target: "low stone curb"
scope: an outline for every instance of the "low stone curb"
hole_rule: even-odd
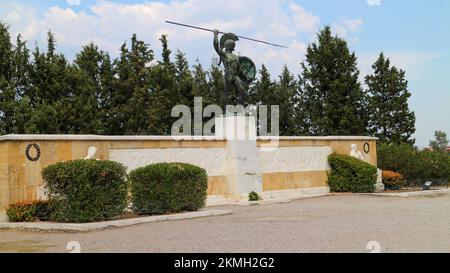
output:
[[[201,210],[203,211],[190,212],[168,215],[153,216],[137,218],[110,221],[89,223],[82,224],[64,223],[38,222],[22,222],[18,223],[8,222],[0,222],[0,229],[16,229],[50,231],[82,232],[88,232],[113,228],[123,227],[147,223],[164,221],[183,220],[190,219],[213,216],[219,216],[232,214],[232,211],[228,210]]]
[[[289,198],[277,199],[279,198],[256,201],[226,201],[208,204],[207,207],[212,207],[233,206],[252,206],[265,205],[284,204],[299,200],[317,198],[329,196],[331,194],[322,194],[318,195],[314,195],[301,197],[293,198]]]
[[[447,189],[443,190],[435,190],[425,191],[409,192],[389,193],[376,193],[364,194],[367,195],[377,196],[394,197],[436,197],[445,195],[450,194],[450,189]]]
[[[231,206],[253,206],[262,205],[279,204],[288,203],[292,201],[291,199],[281,199],[277,200],[271,200],[251,201],[229,201],[219,202],[207,205],[209,206],[207,207],[212,207]]]

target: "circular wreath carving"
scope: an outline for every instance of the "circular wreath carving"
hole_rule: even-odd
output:
[[[39,145],[35,143],[31,143],[33,144],[28,144],[26,148],[25,154],[28,160],[34,162],[38,161],[40,159],[41,155],[41,151]],[[36,151],[36,155],[34,156],[33,157],[30,153],[31,148],[34,148]]]
[[[369,143],[366,142],[364,145],[364,151],[367,155],[370,151],[370,147]]]

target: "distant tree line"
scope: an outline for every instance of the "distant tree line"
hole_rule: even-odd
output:
[[[194,97],[202,97],[204,105],[221,103],[224,82],[222,70],[214,61],[206,70],[198,61],[192,67],[181,50],[172,54],[166,36],[161,36],[162,56],[156,58],[150,46],[135,35],[121,46],[119,56],[115,59],[92,43],[84,46],[72,62],[56,51],[56,42],[53,34],[49,31],[47,50],[37,47],[30,51],[20,35],[12,42],[7,25],[0,23],[0,134],[90,134],[113,135],[168,135],[176,118],[171,118],[171,108],[178,104],[193,106]],[[305,61],[301,63],[304,71],[296,77],[285,66],[277,80],[273,80],[268,70],[264,65],[260,68],[257,79],[250,87],[247,96],[250,104],[280,105],[280,135],[370,135],[379,137],[383,142],[414,144],[412,136],[415,131],[415,114],[407,107],[410,94],[404,72],[391,65],[389,60],[382,53],[373,66],[373,72],[365,78],[365,89],[360,81],[356,54],[350,51],[345,40],[331,33],[330,27],[326,27],[317,34],[317,41],[312,43],[308,47]]]

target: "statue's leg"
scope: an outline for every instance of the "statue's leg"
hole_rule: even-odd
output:
[[[235,86],[238,92],[238,101],[241,105],[245,106],[245,88],[243,83],[239,77],[236,77],[235,84]]]
[[[228,96],[229,92],[232,87],[231,81],[225,78],[224,85],[223,102],[223,108],[224,106],[225,108],[229,101],[229,97]]]

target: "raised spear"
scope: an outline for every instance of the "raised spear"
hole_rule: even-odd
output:
[[[200,27],[184,24],[171,21],[166,21],[166,23],[181,26],[196,29],[205,31],[214,32],[214,30]],[[288,48],[285,46],[276,44],[250,38],[242,36],[236,35],[238,37],[242,39],[244,39],[252,41],[269,45],[277,47],[286,48]],[[220,34],[225,34],[227,33],[221,32],[219,31]]]

